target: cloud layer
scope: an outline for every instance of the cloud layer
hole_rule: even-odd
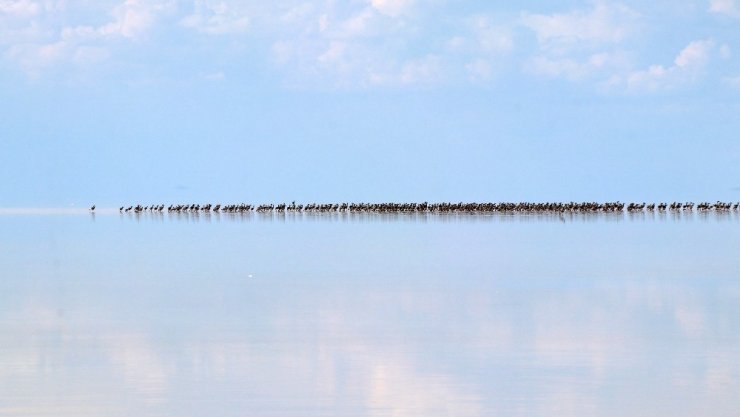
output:
[[[666,49],[661,40],[649,38],[657,31],[655,10],[640,10],[639,6],[604,0],[585,2],[579,7],[543,12],[532,10],[494,10],[483,2],[466,2],[466,8],[441,0],[367,0],[352,2],[286,0],[260,4],[223,0],[121,0],[91,4],[58,0],[0,0],[0,54],[4,60],[35,78],[63,68],[94,68],[98,63],[116,59],[124,49],[166,51],[198,37],[208,39],[212,48],[228,51],[235,45],[259,45],[264,62],[278,71],[285,84],[301,88],[353,88],[425,86],[452,84],[492,84],[507,77],[538,77],[590,84],[602,92],[625,87],[634,93],[683,88],[702,81],[707,69],[717,64],[714,54],[723,57],[725,66],[734,63],[726,37],[735,30],[718,31],[715,41],[703,36],[683,34],[685,47],[670,65],[656,64],[655,51]],[[703,19],[740,18],[740,7],[735,0],[709,0]],[[221,68],[213,68],[209,73],[227,77]],[[717,80],[728,80],[738,71],[730,71]],[[244,58],[233,52],[232,61]]]

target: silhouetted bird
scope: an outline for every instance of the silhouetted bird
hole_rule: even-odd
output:
[[[92,211],[94,211],[96,207],[94,204],[90,209]]]

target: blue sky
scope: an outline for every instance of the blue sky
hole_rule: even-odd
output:
[[[0,207],[177,202],[420,200],[740,200],[740,0],[572,1],[355,0],[351,1],[35,0],[0,0]]]

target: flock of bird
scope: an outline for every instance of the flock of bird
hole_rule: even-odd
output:
[[[356,203],[300,204],[292,203],[252,205],[248,204],[181,204],[165,206],[164,204],[143,206],[141,205],[121,206],[118,212],[125,213],[197,213],[201,212],[230,213],[246,213],[250,212],[267,213],[283,213],[287,212],[300,213],[471,213],[582,213],[661,212],[719,212],[740,211],[740,203],[717,202],[713,203],[704,202],[696,204],[692,202],[681,203],[677,202],[667,203],[632,203],[626,204],[618,201],[605,203],[589,202],[551,202],[539,203],[525,202],[513,203],[509,202],[491,203],[448,203]],[[94,205],[89,209],[94,212],[96,206]]]

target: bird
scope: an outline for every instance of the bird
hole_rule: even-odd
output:
[[[90,207],[90,211],[94,211],[96,207],[95,205],[94,205]]]

